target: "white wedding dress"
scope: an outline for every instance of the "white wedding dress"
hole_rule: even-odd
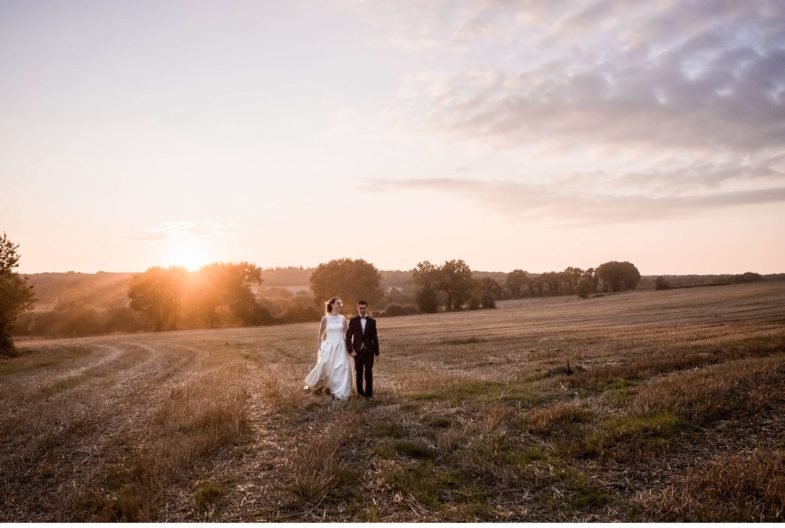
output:
[[[336,316],[326,315],[326,338],[322,343],[318,352],[317,364],[305,378],[305,390],[315,390],[326,387],[337,399],[346,400],[351,396],[352,388],[352,379],[350,359],[345,342],[344,325],[345,318],[341,315]]]

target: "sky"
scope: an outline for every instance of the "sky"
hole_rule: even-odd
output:
[[[475,270],[540,272],[593,267],[610,260],[632,261],[642,274],[785,273],[785,3],[780,1],[442,0],[355,1],[137,0],[0,0],[0,230],[20,246],[20,271],[143,271],[149,267],[247,261],[263,266],[312,266],[337,258],[362,258],[382,269],[411,269],[419,262],[462,258]]]

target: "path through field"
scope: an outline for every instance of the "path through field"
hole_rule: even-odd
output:
[[[513,520],[532,521],[784,520],[785,500],[785,283],[769,283],[613,295],[585,300],[563,297],[500,302],[496,310],[379,319],[382,354],[375,368],[376,400],[335,402],[328,396],[303,393],[301,382],[315,358],[317,324],[111,336],[22,342],[23,356],[0,361],[0,521],[194,520],[387,521]]]

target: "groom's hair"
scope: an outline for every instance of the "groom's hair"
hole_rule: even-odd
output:
[[[368,306],[368,302],[364,300],[359,300],[357,303],[358,307],[360,305],[365,305],[366,307]]]

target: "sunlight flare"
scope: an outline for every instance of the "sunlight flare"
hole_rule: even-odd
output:
[[[195,271],[208,263],[208,256],[205,249],[196,238],[191,235],[178,234],[169,239],[167,251],[164,263],[166,267],[175,266],[180,266],[185,268],[190,271]]]

